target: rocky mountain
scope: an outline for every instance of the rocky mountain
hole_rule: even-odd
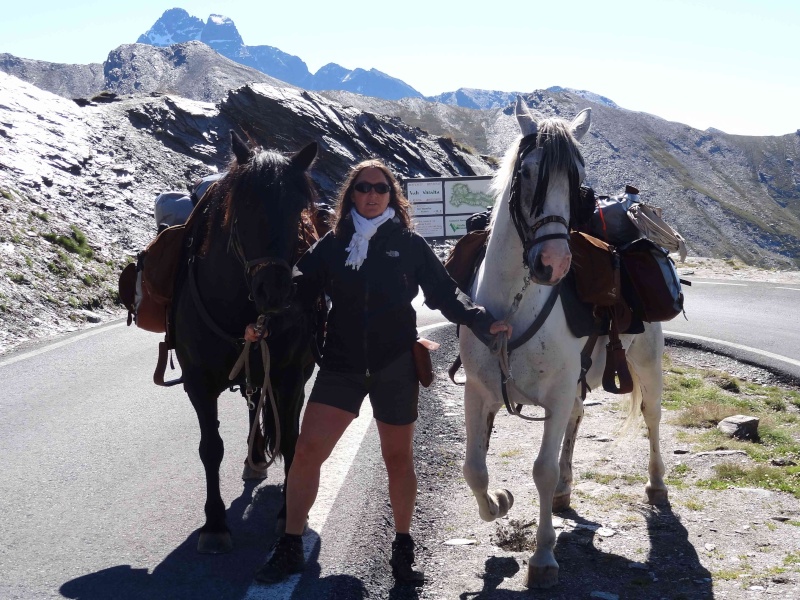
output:
[[[456,147],[451,140],[432,136],[397,119],[343,106],[311,92],[259,83],[234,89],[217,105],[170,95],[102,95],[94,101],[72,102],[0,71],[0,313],[0,353],[30,338],[76,328],[88,321],[99,321],[120,313],[116,300],[117,278],[122,267],[154,236],[153,200],[160,191],[185,188],[188,182],[225,167],[229,153],[229,129],[248,134],[266,147],[293,152],[314,139],[320,144],[321,154],[312,172],[322,199],[331,196],[353,162],[378,154],[403,177],[490,174],[491,164]]]
[[[224,16],[211,14],[205,23],[181,8],[173,8],[165,12],[150,29],[138,38],[138,43],[164,47],[192,40],[199,40],[229,59],[255,69],[287,83],[310,90],[337,89],[388,99],[399,99],[405,97],[423,97],[420,93],[400,80],[374,69],[366,70],[359,68],[351,70],[334,63],[327,64],[312,75],[304,60],[267,45],[251,46],[246,45],[232,20]]]
[[[202,42],[190,41],[166,47],[157,47],[141,44],[131,44],[123,45],[110,52],[104,66],[104,89],[119,94],[173,94],[195,100],[214,102],[224,99],[230,90],[251,83],[260,83],[280,87],[291,87],[286,83],[231,60],[218,53]]]

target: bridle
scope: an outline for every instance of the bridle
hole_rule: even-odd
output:
[[[552,239],[558,239],[569,240],[569,232],[573,214],[580,200],[580,184],[577,173],[577,168],[571,169],[569,174],[570,196],[570,222],[559,215],[548,215],[540,217],[543,211],[549,178],[549,163],[542,164],[538,172],[538,178],[529,216],[538,218],[533,223],[529,225],[523,211],[521,194],[522,182],[522,164],[530,152],[539,147],[539,132],[523,136],[520,141],[512,175],[509,203],[509,208],[513,222],[523,246],[523,264],[530,270],[531,266],[528,262],[528,255],[533,246]],[[537,232],[543,227],[552,223],[557,223],[564,226],[565,231],[561,233],[554,233],[537,236]]]
[[[265,256],[254,259],[248,260],[242,244],[240,238],[237,225],[239,219],[235,218],[231,226],[228,244],[228,252],[232,252],[243,267],[246,284],[248,288],[250,301],[254,301],[253,288],[253,280],[257,272],[262,268],[274,265],[285,269],[291,274],[292,268],[288,261],[279,257],[269,256]]]
[[[538,132],[524,136],[520,142],[512,176],[509,203],[511,217],[523,246],[523,264],[528,271],[532,271],[528,256],[534,245],[553,239],[561,239],[569,241],[570,226],[579,205],[581,192],[576,166],[569,170],[570,221],[559,215],[548,215],[542,216],[549,177],[549,164],[545,162],[540,166],[536,188],[530,210],[530,217],[537,217],[533,223],[528,225],[522,207],[521,189],[522,165],[528,154],[538,147]],[[560,282],[553,286],[549,295],[534,321],[521,336],[511,343],[503,331],[498,335],[492,352],[498,356],[501,379],[501,392],[507,411],[526,420],[536,421],[549,419],[549,410],[545,410],[545,418],[522,416],[521,406],[510,401],[507,388],[512,387],[531,404],[541,405],[537,399],[529,397],[516,386],[510,365],[510,356],[512,351],[528,342],[544,324],[556,302],[560,292]],[[526,275],[522,289],[516,296],[513,304],[504,320],[509,320],[517,308],[531,280],[530,275]],[[565,232],[547,234],[536,236],[540,229],[550,223],[557,223],[564,226]]]

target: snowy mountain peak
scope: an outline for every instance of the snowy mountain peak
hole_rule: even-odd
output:
[[[136,42],[157,46],[168,46],[193,40],[199,40],[204,24],[202,20],[191,15],[183,9],[179,8],[166,10],[163,14],[149,30],[138,38]]]

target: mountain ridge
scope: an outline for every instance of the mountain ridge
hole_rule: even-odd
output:
[[[137,39],[137,43],[164,46],[195,40],[203,42],[227,58],[253,68],[292,85],[310,90],[339,89],[391,99],[399,99],[403,97],[422,97],[422,94],[404,82],[376,69],[347,69],[335,63],[328,63],[312,74],[303,59],[267,45],[251,46],[246,45],[232,20],[222,15],[211,14],[205,22],[180,8],[166,10],[151,28]]]

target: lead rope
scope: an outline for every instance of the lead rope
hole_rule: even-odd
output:
[[[257,410],[248,438],[248,449],[246,462],[253,470],[262,471],[268,468],[274,463],[277,456],[276,451],[267,463],[256,464],[252,459],[252,453],[257,429],[260,425],[259,419],[264,407],[267,395],[269,395],[275,425],[276,439],[274,447],[279,450],[281,441],[280,422],[275,398],[270,379],[271,356],[266,341],[262,336],[259,343],[261,351],[264,374],[264,381],[261,387],[261,392],[257,407],[253,402],[251,398],[255,391],[252,385],[249,361],[251,342],[245,341],[244,349],[237,360],[229,376],[229,380],[234,380],[244,366],[245,372],[248,410]],[[260,315],[256,325],[256,330],[263,332],[265,328],[266,315]]]
[[[537,400],[528,396],[516,385],[510,365],[510,353],[508,349],[509,338],[506,331],[502,331],[497,334],[496,342],[491,350],[498,358],[502,379],[501,386],[504,400],[508,412],[522,419],[529,421],[543,421],[550,417],[547,408],[545,417],[530,417],[522,414],[518,404],[509,401],[506,387],[511,387],[531,404],[541,406]],[[530,285],[531,277],[527,274],[523,280],[523,288],[515,295],[512,305],[503,320],[508,323],[510,319],[517,311],[525,292]]]

